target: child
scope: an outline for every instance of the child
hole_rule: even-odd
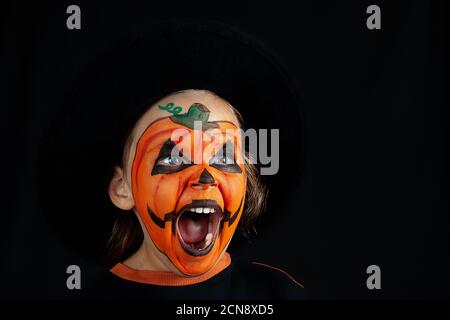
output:
[[[258,215],[263,205],[265,192],[255,169],[242,150],[239,114],[227,101],[206,90],[185,90],[168,95],[154,104],[139,118],[127,139],[121,166],[116,166],[109,185],[109,195],[113,204],[123,210],[128,210],[137,217],[140,227],[116,222],[110,242],[110,253],[117,261],[104,283],[108,297],[128,297],[170,299],[214,299],[303,298],[302,286],[281,270],[258,264],[235,262],[226,251],[234,232],[241,219],[248,223]]]

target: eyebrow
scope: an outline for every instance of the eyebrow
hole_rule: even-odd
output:
[[[162,134],[170,133],[173,129],[166,128],[166,129],[155,132],[152,133],[147,136],[146,135],[147,130],[149,129],[151,125],[149,125],[142,133],[136,142],[136,146],[135,157],[137,152],[138,148],[142,150],[147,150],[149,144],[151,144],[154,139],[155,136],[164,135]]]

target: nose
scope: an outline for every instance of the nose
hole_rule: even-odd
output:
[[[217,183],[214,178],[206,168],[204,168],[197,182],[192,183],[192,187],[202,189],[211,188],[217,186]]]

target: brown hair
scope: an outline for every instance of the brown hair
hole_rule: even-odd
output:
[[[109,268],[126,259],[138,250],[144,240],[144,235],[139,221],[136,215],[131,211],[126,211],[119,215],[114,223],[112,231],[107,244],[105,263]],[[256,165],[250,159],[248,151],[245,151],[245,167],[247,178],[246,199],[243,213],[237,228],[237,231],[247,237],[250,232],[254,222],[259,215],[264,209],[268,191],[261,179]],[[132,136],[129,134],[126,140],[123,154],[122,167],[124,167],[125,160],[130,151],[131,146]],[[228,104],[238,121],[239,127],[242,127],[243,120],[241,115],[235,108]]]

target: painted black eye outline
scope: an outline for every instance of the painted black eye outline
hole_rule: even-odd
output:
[[[192,165],[191,161],[183,156],[180,151],[179,152],[175,144],[172,140],[168,139],[163,145],[158,156],[155,161],[154,165],[151,172],[151,175],[164,174],[169,174],[181,171],[188,167]],[[176,158],[177,163],[173,163]],[[174,158],[173,155],[177,155]]]
[[[236,162],[234,155],[234,145],[228,140],[218,152],[210,159],[209,164],[212,167],[224,172],[231,173],[242,173],[242,169]],[[225,159],[225,164],[222,160]]]

